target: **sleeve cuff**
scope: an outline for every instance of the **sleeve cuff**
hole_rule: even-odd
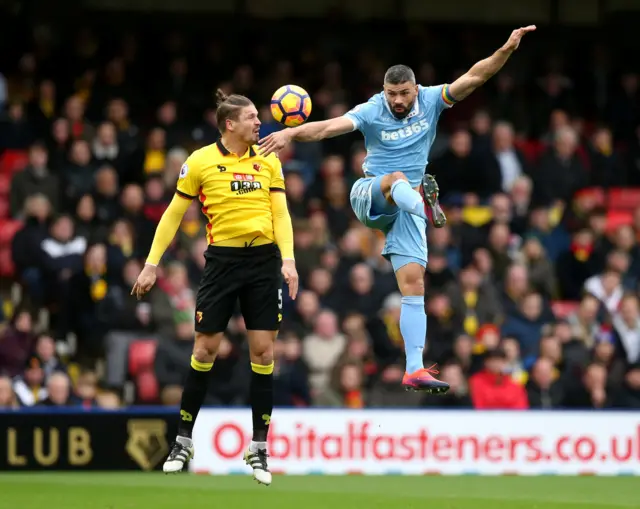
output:
[[[284,188],[274,187],[270,187],[270,192],[286,192]]]
[[[176,194],[183,198],[190,200],[196,199],[198,197],[196,196],[192,196],[179,190],[176,190]]]

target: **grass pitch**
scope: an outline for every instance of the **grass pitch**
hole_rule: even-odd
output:
[[[426,509],[431,507],[441,509],[599,509],[640,508],[640,493],[637,479],[632,477],[429,477],[389,476],[385,477],[349,476],[274,476],[273,484],[268,487],[258,485],[248,476],[213,476],[185,474],[169,476],[159,473],[135,473],[14,473],[0,474],[0,507],[10,509],[189,509],[211,508],[234,509],[356,509],[360,505],[369,509]]]

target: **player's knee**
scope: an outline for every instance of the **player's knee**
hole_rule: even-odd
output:
[[[193,351],[193,355],[196,361],[206,363],[213,362],[217,353],[220,341],[219,334],[212,334],[196,333]]]
[[[425,293],[424,276],[421,270],[412,270],[406,272],[401,279],[399,277],[399,288],[403,296],[424,296]]]
[[[251,345],[250,352],[251,362],[255,364],[264,365],[270,365],[274,360],[274,354],[273,341],[262,341],[258,342],[254,341]]]
[[[267,366],[271,364],[274,360],[273,345],[261,351],[255,351],[251,352],[251,363]]]
[[[383,194],[387,200],[391,200],[391,189],[394,183],[400,180],[408,181],[407,177],[401,172],[394,172],[384,176],[381,182],[381,189]]]
[[[391,183],[394,183],[395,181],[402,180],[408,181],[408,178],[401,172],[394,172],[390,174],[390,177]]]

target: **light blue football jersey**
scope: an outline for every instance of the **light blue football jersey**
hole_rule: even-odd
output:
[[[413,108],[406,118],[399,120],[394,117],[383,92],[375,95],[367,102],[357,106],[345,114],[364,135],[367,154],[363,165],[364,175],[374,177],[398,171],[403,172],[414,188],[420,184],[427,165],[430,150],[436,135],[436,126],[440,115],[445,108],[451,107],[453,103],[445,99],[444,85],[425,87],[419,85],[419,92]]]

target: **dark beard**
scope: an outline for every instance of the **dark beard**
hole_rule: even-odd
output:
[[[415,104],[415,100],[412,104],[410,104],[408,108],[402,112],[399,112],[395,111],[395,110],[391,104],[389,104],[389,107],[392,114],[396,119],[401,120],[405,119],[412,110]]]

